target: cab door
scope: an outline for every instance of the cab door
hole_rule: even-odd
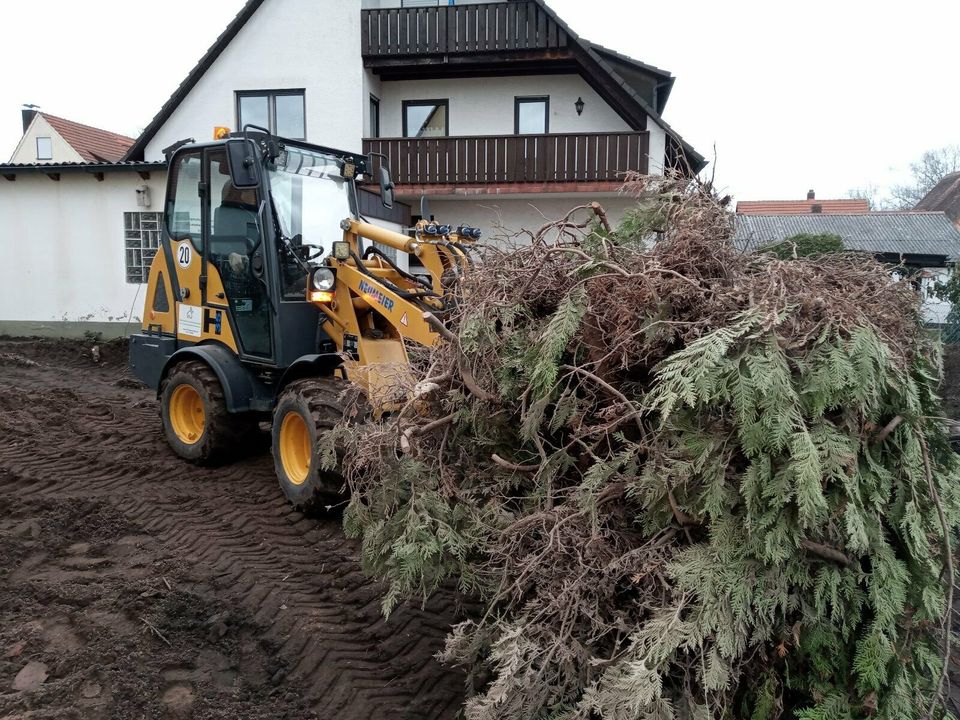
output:
[[[271,362],[274,356],[268,278],[263,266],[263,243],[258,211],[260,198],[257,190],[239,190],[231,184],[225,152],[221,145],[180,152],[172,160],[167,194],[166,229],[170,239],[168,261],[177,280],[176,306],[177,338],[182,343],[218,342],[226,345],[243,357],[258,362]]]
[[[260,213],[261,193],[259,189],[239,189],[232,183],[225,149],[221,145],[205,150],[205,181],[209,200],[205,226],[206,251],[202,260],[206,279],[207,303],[226,306],[235,331],[239,338],[242,354],[254,360],[262,361],[274,358],[273,316],[269,280],[265,259],[266,246]],[[222,289],[213,288],[218,281]]]

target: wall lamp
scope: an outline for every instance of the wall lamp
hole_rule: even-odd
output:
[[[575,108],[577,112],[578,116],[582,115],[585,105],[584,101],[583,101],[582,97],[578,97],[577,101],[575,103]]]

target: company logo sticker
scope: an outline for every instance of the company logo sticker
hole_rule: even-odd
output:
[[[361,280],[359,287],[360,290],[363,294],[371,297],[384,307],[387,311],[391,311],[394,309],[395,303],[392,299],[386,296],[379,290],[370,284],[365,280]]]

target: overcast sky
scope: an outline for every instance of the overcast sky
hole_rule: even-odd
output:
[[[711,161],[719,185],[740,199],[800,199],[810,187],[822,198],[843,196],[851,188],[871,183],[883,186],[906,180],[909,164],[927,149],[960,143],[960,76],[955,46],[960,19],[960,2],[944,0],[808,0],[804,2],[684,0],[549,0],[551,6],[582,36],[672,72],[678,78],[663,118]],[[243,0],[167,0],[154,4],[107,0],[49,0],[43,3],[1,2],[5,67],[0,84],[0,156],[5,161],[20,139],[20,104],[33,102],[52,114],[131,135],[138,134],[243,4]]]

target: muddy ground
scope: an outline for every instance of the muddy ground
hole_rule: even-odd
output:
[[[0,339],[0,720],[189,718],[204,719],[452,718],[462,703],[463,676],[433,659],[458,612],[453,596],[436,597],[426,608],[407,607],[382,620],[379,590],[361,575],[356,544],[344,538],[338,517],[310,518],[290,510],[278,489],[266,441],[242,461],[215,470],[192,467],[173,456],[162,438],[154,395],[127,375],[124,347],[104,345],[97,364],[88,344]]]

